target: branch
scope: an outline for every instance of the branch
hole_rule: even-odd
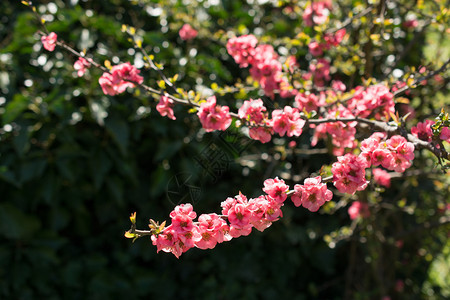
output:
[[[413,84],[405,86],[399,89],[393,93],[394,97],[395,97],[409,89],[414,88],[420,83],[438,74],[446,71],[448,66],[450,63],[450,59],[448,59],[439,69],[432,72],[425,76],[419,78],[414,81]]]
[[[360,18],[368,14],[372,11],[373,7],[374,6],[370,6],[368,7],[356,15],[347,19],[342,23],[340,27],[336,28],[333,28],[325,31],[325,33],[330,34],[332,34],[344,28],[350,24],[355,20]]]

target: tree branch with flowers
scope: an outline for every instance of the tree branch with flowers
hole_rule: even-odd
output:
[[[299,138],[306,131],[312,132],[311,147],[315,146],[321,140],[331,139],[331,152],[337,159],[327,171],[305,178],[303,184],[296,183],[292,188],[281,178],[262,178],[264,193],[254,199],[240,193],[221,202],[221,214],[211,213],[197,215],[192,205],[188,203],[177,205],[170,214],[170,223],[150,221],[149,230],[139,230],[136,226],[136,212],[131,215],[132,228],[125,233],[125,237],[135,239],[149,235],[158,251],[170,252],[177,257],[191,248],[212,249],[219,243],[250,234],[254,228],[262,232],[283,216],[282,208],[289,197],[296,207],[302,206],[314,213],[333,198],[333,189],[342,194],[352,195],[367,188],[369,183],[368,175],[381,186],[390,186],[390,175],[387,171],[403,173],[412,166],[416,150],[423,148],[433,153],[444,171],[448,168],[450,156],[446,148],[450,142],[450,121],[444,108],[434,120],[429,119],[407,129],[409,113],[401,115],[395,106],[406,101],[400,96],[422,85],[431,78],[448,74],[449,60],[434,69],[421,67],[418,73],[412,73],[403,81],[391,82],[387,81],[377,82],[375,77],[367,80],[362,84],[349,89],[345,83],[332,77],[333,63],[328,55],[352,36],[347,30],[357,19],[368,16],[378,9],[370,6],[361,11],[355,16],[342,21],[341,26],[323,31],[329,12],[335,9],[331,1],[315,1],[307,5],[303,13],[304,27],[323,32],[309,37],[301,32],[292,40],[303,41],[309,52],[310,62],[308,70],[301,70],[294,55],[281,57],[272,45],[259,41],[254,34],[236,35],[228,39],[223,47],[239,67],[249,72],[249,78],[262,93],[276,104],[276,108],[268,110],[262,99],[247,99],[234,113],[231,106],[218,104],[222,100],[214,95],[205,98],[199,93],[191,94],[177,86],[177,74],[167,77],[163,70],[146,51],[141,38],[137,36],[135,28],[124,25],[122,31],[129,34],[135,47],[143,53],[149,70],[156,71],[160,79],[157,87],[147,86],[140,70],[128,62],[113,65],[108,61],[103,64],[96,61],[94,55],[75,49],[63,40],[58,39],[57,33],[48,31],[42,21],[44,32],[39,32],[44,49],[51,52],[60,47],[78,57],[73,66],[81,78],[88,68],[96,67],[104,73],[98,80],[99,85],[105,95],[115,96],[134,88],[140,88],[159,101],[155,107],[161,116],[176,120],[173,108],[178,105],[186,106],[195,112],[205,132],[226,131],[231,126],[237,128],[250,139],[267,144],[275,137]],[[185,24],[180,30],[179,35],[184,42],[195,39],[198,33],[191,25]],[[352,219],[367,210],[367,204],[355,201],[349,212]],[[22,2],[32,8],[39,20],[42,20],[31,2]],[[377,36],[370,36],[368,43],[377,43]],[[411,22],[404,26],[416,26]]]

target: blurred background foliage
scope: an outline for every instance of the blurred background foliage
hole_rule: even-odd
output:
[[[290,138],[278,138],[267,144],[249,142],[241,132],[231,129],[224,134],[204,132],[196,118],[183,107],[175,107],[176,122],[162,117],[155,110],[155,98],[138,90],[112,97],[103,94],[98,84],[99,70],[91,68],[85,77],[78,78],[73,68],[76,57],[58,47],[51,54],[42,48],[37,31],[42,30],[29,8],[16,1],[0,1],[0,52],[0,299],[114,299],[151,297],[165,299],[380,299],[385,296],[395,299],[439,299],[450,297],[449,176],[436,166],[436,159],[428,152],[416,152],[415,166],[402,177],[394,178],[391,189],[371,184],[370,188],[353,196],[334,195],[334,200],[315,214],[287,203],[283,210],[284,218],[262,233],[256,232],[207,251],[192,248],[178,260],[170,254],[157,254],[149,239],[140,239],[133,244],[122,235],[130,226],[128,216],[137,210],[138,226],[144,227],[149,218],[163,221],[178,202],[192,202],[198,213],[219,212],[220,202],[240,191],[250,197],[259,196],[264,179],[279,176],[293,185],[333,161],[328,142],[321,142],[313,152],[309,151],[310,132],[296,139],[296,149],[287,147]],[[375,12],[384,2],[386,23],[380,21],[375,13],[354,19],[346,28],[350,38],[328,54],[335,64],[331,74],[352,88],[371,77],[395,82],[417,72],[411,66],[427,65],[433,70],[449,58],[448,1],[356,1],[336,1],[326,26],[312,29],[304,26],[301,17],[308,1],[190,1],[60,0],[34,2],[47,27],[74,48],[84,50],[99,62],[110,60],[113,64],[129,61],[142,68],[144,64],[143,56],[120,29],[123,24],[135,27],[146,49],[164,68],[166,76],[180,75],[176,86],[205,96],[216,92],[220,103],[236,108],[244,99],[261,97],[269,108],[285,105],[287,100],[266,98],[248,79],[248,70],[239,68],[225,50],[226,40],[234,35],[253,33],[262,42],[272,44],[282,57],[295,55],[301,69],[306,70],[312,58],[307,51],[307,41],[320,35],[326,27],[338,27],[341,22],[372,5]],[[408,121],[408,128],[427,118],[432,118],[449,105],[448,72],[406,95],[415,113]],[[371,217],[350,221],[346,210],[354,199],[370,204]],[[199,163],[207,157],[212,146],[221,156],[219,169],[204,168]],[[185,43],[177,32],[187,22],[199,31],[198,37]],[[157,87],[158,73],[141,69],[149,86]],[[404,28],[401,23],[412,18],[419,20],[418,28]]]

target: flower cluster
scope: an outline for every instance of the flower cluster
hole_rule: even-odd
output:
[[[198,32],[190,25],[188,24],[184,24],[180,30],[179,33],[181,39],[185,41],[193,39],[197,36]]]
[[[354,155],[354,154],[349,153],[345,155],[338,157],[338,162],[333,163],[332,166],[333,182],[335,186],[340,192],[344,193],[353,194],[357,191],[363,190],[367,187],[368,183],[365,177],[365,162],[363,158]]]
[[[239,109],[238,114],[239,118],[246,121],[251,126],[249,132],[250,138],[261,141],[263,143],[269,142],[273,133],[271,126],[269,126],[269,120],[266,111],[267,110],[260,98],[255,100],[251,99],[250,100],[244,101],[243,105]]]
[[[226,130],[230,126],[232,121],[229,112],[229,106],[224,106],[216,105],[216,96],[212,96],[207,99],[207,101],[201,104],[197,114],[204,129],[208,132],[216,130]]]
[[[403,172],[412,165],[412,161],[414,158],[414,145],[403,137],[398,135],[394,135],[389,139],[385,140],[385,134],[376,133],[361,143],[361,153],[359,156],[364,162],[364,166],[367,168],[371,166],[376,166],[380,165],[389,170],[393,170],[397,172]]]
[[[327,19],[331,9],[332,8],[331,1],[319,1],[315,2],[315,0],[313,3],[307,6],[304,12],[302,17],[305,24],[305,25],[310,27],[316,25],[322,24],[326,22]]]
[[[320,92],[320,94],[318,95],[311,93],[307,94],[303,93],[298,93],[295,97],[295,102],[299,110],[303,111],[304,109],[306,112],[317,111],[319,106],[320,107],[326,104],[326,97],[324,92]]]
[[[202,249],[212,249],[218,244],[242,236],[248,236],[254,228],[262,232],[283,216],[281,208],[288,196],[289,188],[281,178],[265,179],[263,191],[267,194],[258,197],[249,199],[241,193],[233,198],[229,197],[221,203],[222,214],[218,215],[214,213],[200,215],[197,222],[193,222],[197,215],[190,204],[180,204],[170,214],[171,224],[158,233],[151,236],[152,243],[157,247],[157,251],[171,252],[178,258],[181,254],[194,247]],[[305,179],[304,185],[296,185],[291,198],[296,206],[302,205],[312,211],[317,211],[322,204],[332,198],[332,194],[321,181],[320,177]]]
[[[313,146],[317,144],[319,138],[324,138],[327,133],[331,135],[332,139],[331,140],[333,144],[336,148],[333,149],[333,154],[338,155],[344,154],[346,148],[352,149],[356,147],[356,143],[355,138],[357,121],[349,122],[345,122],[339,121],[337,122],[330,122],[317,125],[318,126],[312,125],[310,126],[316,129],[311,143]],[[333,119],[336,118],[353,118],[354,116],[344,105],[338,105],[333,108],[329,109],[325,117]]]
[[[139,75],[140,71],[134,66],[127,62],[112,67],[110,72],[105,72],[99,79],[99,83],[103,91],[107,95],[115,95],[123,93],[128,87],[133,88],[135,87],[135,83],[142,84],[143,80],[143,77]]]
[[[313,77],[314,84],[319,87],[321,87],[325,86],[325,81],[329,81],[331,79],[330,74],[330,61],[324,58],[320,58],[317,60],[312,62],[309,67],[310,73]],[[310,76],[309,73],[308,76]]]
[[[255,53],[255,49],[258,42],[255,36],[251,35],[242,35],[244,36],[235,37],[228,40],[226,47],[228,53],[232,56],[236,63],[238,63],[240,67],[248,67],[248,65],[252,63]]]
[[[283,110],[279,109],[273,111],[272,116],[271,125],[273,126],[273,130],[281,136],[284,136],[285,134],[290,137],[295,136],[300,136],[302,133],[302,129],[305,123],[305,120],[301,119],[299,110],[286,105]]]
[[[380,85],[373,85],[366,88],[360,87],[362,86],[357,87],[354,96],[349,100],[348,104],[348,108],[352,111],[354,115],[365,118],[369,116],[373,113],[375,113],[375,118],[379,119],[386,114],[395,113],[395,104],[393,100],[393,95],[386,86],[378,84]]]
[[[390,187],[391,183],[391,178],[388,172],[380,168],[374,168],[372,171],[374,181],[378,184],[386,187]]]
[[[320,56],[323,54],[324,50],[328,50],[332,47],[335,47],[339,45],[342,41],[343,40],[346,33],[346,29],[341,29],[334,33],[335,34],[330,33],[326,33],[323,38],[324,42],[319,43],[318,41],[314,40],[308,45],[309,52],[314,56]]]
[[[431,120],[427,120],[424,122],[420,122],[415,126],[411,128],[411,133],[418,138],[425,141],[430,142],[432,141],[433,134],[431,126],[436,123],[435,122]]]
[[[77,72],[78,77],[82,77],[85,73],[86,71],[91,65],[85,58],[81,57],[79,57],[77,61],[74,64],[74,69],[78,71]]]
[[[51,32],[46,36],[42,36],[41,39],[43,46],[46,50],[51,52],[54,51],[56,45],[57,39],[57,34],[53,32]]]
[[[441,129],[440,138],[440,139],[449,143],[450,143],[450,128],[448,127],[444,127]]]
[[[282,65],[278,58],[277,54],[271,45],[257,45],[257,40],[255,36],[251,35],[242,36],[231,38],[227,43],[227,51],[242,68],[251,65],[250,73],[255,80],[258,81],[267,96],[273,97],[275,89],[276,90],[280,91],[280,96],[287,97],[292,95],[291,89],[286,77],[283,76]]]
[[[308,178],[304,180],[304,185],[298,185],[298,184],[294,186],[294,194],[290,197],[296,207],[301,206],[301,205],[306,208],[313,212],[315,212],[326,202],[331,200],[333,195],[331,191],[327,189],[326,184],[321,182],[322,178],[318,176],[314,178]]]
[[[349,206],[348,213],[349,215],[351,220],[353,220],[360,217],[363,218],[367,218],[370,216],[370,212],[368,204],[365,202],[358,201],[354,201],[350,207]]]
[[[161,116],[166,116],[174,121],[176,118],[173,111],[174,101],[167,96],[165,95],[164,95],[160,97],[160,101],[159,102],[156,106],[157,111],[159,112]]]

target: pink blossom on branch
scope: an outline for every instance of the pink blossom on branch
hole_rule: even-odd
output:
[[[253,226],[250,222],[251,217],[252,213],[248,206],[248,200],[244,195],[240,194],[234,198],[229,198],[221,204],[222,208],[222,214],[226,216],[230,224],[229,235],[234,238],[241,236],[246,236],[250,234]]]
[[[264,102],[260,99],[256,99],[256,100],[251,99],[247,101],[244,101],[243,105],[239,108],[238,113],[239,118],[251,123],[252,124],[259,125],[264,124],[264,122],[267,118],[266,110],[267,110],[263,103]]]
[[[324,46],[326,49],[330,49],[332,45],[333,46],[337,46],[342,42],[344,38],[346,33],[346,29],[341,29],[332,34],[327,34],[327,32],[324,36],[324,39],[326,43]]]
[[[191,25],[187,24],[184,24],[180,30],[179,33],[181,39],[186,41],[189,40],[193,39],[197,36],[198,32],[198,31],[194,29]]]
[[[372,171],[374,181],[378,184],[386,187],[390,187],[391,183],[391,178],[388,172],[382,169],[378,168],[374,168]]]
[[[385,85],[374,85],[366,88],[360,86],[356,88],[356,91],[353,97],[349,100],[348,104],[348,108],[355,116],[359,116],[365,118],[373,114],[377,120],[386,114],[393,113],[395,112],[395,104],[393,100],[394,96]]]
[[[302,133],[302,129],[305,123],[305,120],[301,119],[299,110],[286,105],[283,110],[279,109],[272,111],[272,119],[270,123],[272,126],[274,131],[280,135],[280,136],[284,136],[285,134],[290,137],[295,136],[300,136]]]
[[[280,179],[279,180],[277,176],[275,179],[268,179],[264,181],[264,186],[263,191],[269,195],[274,200],[279,203],[283,203],[286,200],[287,196],[287,192],[289,188],[289,186],[285,184],[284,180]]]
[[[216,130],[226,130],[231,124],[232,120],[229,114],[229,106],[224,106],[216,105],[216,96],[212,96],[207,99],[207,101],[201,104],[197,114],[204,129],[208,132]]]
[[[202,249],[210,249],[215,248],[216,244],[231,239],[231,237],[226,237],[226,233],[229,229],[226,221],[221,218],[215,213],[209,214],[202,214],[198,219],[199,222],[198,227],[198,231],[199,235],[195,244],[196,247]]]
[[[391,166],[387,169],[392,170],[398,172],[403,172],[412,165],[412,161],[414,158],[414,145],[410,142],[407,141],[403,136],[395,135],[386,141],[386,148],[391,151],[393,158],[392,157]]]
[[[366,163],[363,159],[352,154],[349,153],[344,156],[338,157],[338,162],[333,163],[332,166],[333,182],[335,186],[340,192],[344,193],[353,194],[357,191],[363,190],[367,187],[368,183],[365,177],[365,167]]]
[[[444,127],[441,129],[440,138],[440,139],[449,143],[450,143],[450,128],[448,127]]]
[[[255,53],[255,49],[258,41],[254,35],[242,35],[244,36],[235,37],[228,40],[226,47],[228,53],[232,56],[236,63],[238,63],[240,67],[246,67],[252,63]]]
[[[314,56],[319,56],[323,54],[323,47],[316,41],[312,41],[308,46],[309,52]]]
[[[111,74],[113,75],[114,79],[115,82],[124,81],[129,81],[135,83],[142,84],[143,82],[143,77],[139,75],[140,71],[136,67],[132,65],[128,62],[114,66],[111,70]],[[134,87],[134,83],[133,86],[131,87]]]
[[[411,133],[418,138],[425,141],[430,142],[431,142],[433,134],[431,126],[435,123],[435,122],[431,120],[427,120],[424,122],[420,122],[415,126],[411,128]]]
[[[133,66],[129,62],[118,65],[111,68],[111,73],[105,72],[99,79],[99,84],[101,85],[103,92],[107,95],[111,95],[113,96],[124,92],[128,87],[133,88],[135,87],[135,83],[140,84],[143,82],[143,77],[139,75],[140,71],[134,66]]]
[[[78,77],[82,77],[85,73],[86,71],[91,65],[85,58],[81,57],[79,57],[79,58],[74,64],[74,69],[78,71],[77,72]]]
[[[273,129],[268,126],[269,121],[267,117],[266,108],[263,104],[263,102],[260,98],[255,100],[251,99],[243,102],[245,103],[239,108],[238,115],[241,119],[245,121],[250,123],[250,126],[256,126],[249,129],[250,138],[261,141],[263,143],[269,142],[273,133]]]
[[[304,185],[298,185],[298,184],[294,186],[294,194],[290,197],[296,207],[303,205],[303,207],[308,209],[312,212],[316,212],[324,203],[331,200],[333,195],[331,191],[327,189],[326,184],[321,182],[322,178],[318,176],[314,178],[308,178],[304,180]]]
[[[52,32],[47,35],[48,36],[43,36],[41,37],[41,41],[43,44],[43,46],[46,50],[51,52],[54,51],[56,44],[57,38],[57,34],[53,32]]]
[[[348,213],[349,215],[351,220],[353,220],[359,217],[363,218],[367,218],[370,216],[370,212],[368,204],[366,202],[354,201],[350,207],[349,206]]]
[[[306,110],[307,112],[316,111],[318,110],[318,107],[326,104],[326,98],[325,94],[321,92],[319,96],[315,94],[311,93],[307,95],[304,93],[298,93],[295,97],[295,102],[297,106],[297,108],[301,111]]]
[[[322,24],[327,20],[329,13],[329,9],[331,9],[331,1],[317,1],[307,6],[304,12],[302,17],[304,22],[306,26],[312,26]]]
[[[160,97],[160,101],[159,102],[156,106],[157,111],[159,112],[161,116],[166,116],[174,121],[176,118],[173,111],[174,101],[167,96],[165,95],[164,95]]]

